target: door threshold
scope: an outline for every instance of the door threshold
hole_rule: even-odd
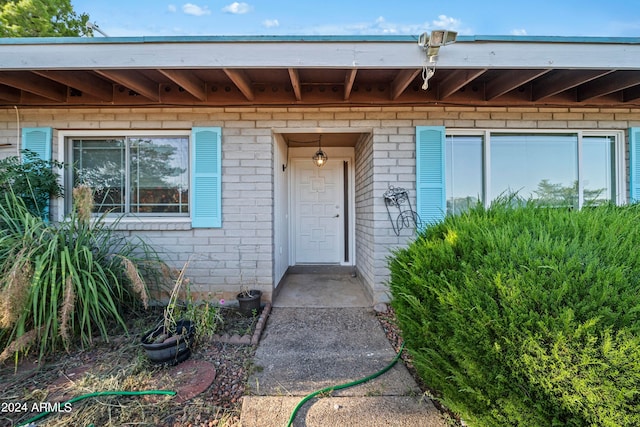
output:
[[[355,270],[355,266],[348,265],[332,264],[295,264],[297,265],[291,266],[287,269],[286,274],[352,274]]]

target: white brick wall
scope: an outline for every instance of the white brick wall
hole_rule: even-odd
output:
[[[355,237],[356,264],[359,276],[368,285],[366,289],[373,300],[373,285],[375,281],[374,271],[375,247],[374,199],[373,188],[373,136],[367,136],[358,142],[355,148],[355,211],[356,218]]]
[[[268,300],[273,286],[273,128],[323,128],[328,130],[353,127],[373,129],[371,135],[360,140],[355,149],[355,239],[357,268],[374,301],[386,301],[387,259],[393,249],[405,245],[412,236],[412,230],[403,230],[399,237],[393,233],[382,195],[390,185],[407,188],[415,208],[415,125],[443,125],[450,128],[597,129],[625,129],[631,126],[640,126],[640,109],[497,107],[402,106],[398,107],[340,107],[182,108],[105,108],[19,109],[20,127],[50,126],[57,130],[74,129],[151,129],[189,129],[194,126],[218,126],[222,127],[223,179],[223,227],[219,229],[191,229],[189,222],[148,221],[120,224],[124,231],[142,237],[151,244],[173,265],[179,268],[190,259],[188,274],[199,290],[214,293],[217,297],[234,298],[241,282],[261,289]],[[19,131],[15,108],[0,109],[0,157],[15,155]]]

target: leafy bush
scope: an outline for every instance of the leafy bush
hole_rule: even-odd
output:
[[[22,199],[8,191],[0,201],[0,349],[5,349],[0,356],[0,362],[13,355],[17,356],[36,345],[40,358],[63,346],[67,348],[76,337],[84,347],[90,344],[95,333],[107,338],[110,326],[118,325],[126,330],[123,315],[139,304],[140,298],[145,305],[148,293],[140,272],[153,266],[147,261],[154,258],[153,252],[142,243],[133,244],[104,223],[103,218],[91,218],[92,195],[89,188],[74,189],[74,211],[64,222],[49,224],[29,211]]]
[[[45,218],[50,198],[63,196],[62,186],[58,183],[55,169],[63,168],[62,164],[56,161],[47,161],[40,159],[36,153],[28,150],[23,150],[24,162],[18,156],[8,157],[0,160],[0,200],[4,199],[3,195],[7,193],[13,193],[22,199],[29,212],[33,215]]]
[[[471,425],[482,426],[526,425],[599,426],[640,425],[640,220],[640,206],[603,206],[577,211],[537,207],[531,203],[513,208],[508,200],[502,200],[488,209],[478,206],[459,216],[448,217],[442,222],[423,231],[409,247],[397,251],[390,261],[392,302],[405,340],[419,374],[435,391],[443,403]]]

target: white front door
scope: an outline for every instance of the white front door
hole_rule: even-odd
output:
[[[294,190],[293,209],[295,245],[295,263],[340,263],[343,258],[344,247],[343,226],[343,205],[344,177],[342,161],[330,161],[322,167],[316,167],[310,159],[296,159],[294,163],[295,171],[293,185]]]

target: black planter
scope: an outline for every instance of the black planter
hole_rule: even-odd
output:
[[[154,363],[160,364],[175,365],[189,358],[194,338],[195,330],[195,326],[191,321],[185,320],[176,321],[176,333],[170,336],[164,341],[160,343],[154,343],[155,338],[166,333],[163,323],[153,330],[144,335],[142,339],[142,345],[148,358]]]
[[[243,314],[249,316],[253,314],[258,312],[260,308],[261,297],[262,293],[260,290],[250,290],[247,292],[242,292],[237,295],[237,299],[239,304],[239,311]]]

